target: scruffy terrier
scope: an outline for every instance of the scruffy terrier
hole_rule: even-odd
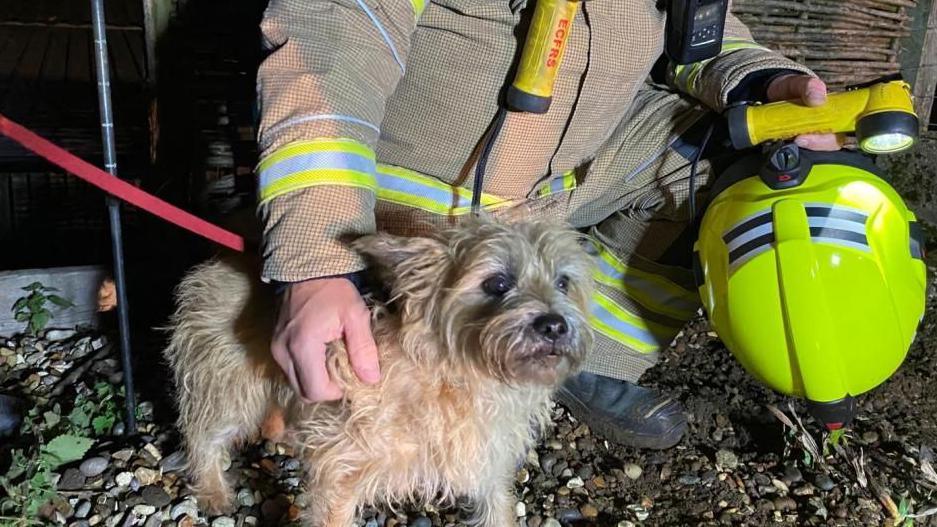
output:
[[[269,352],[275,309],[272,295],[261,287],[252,266],[217,259],[196,268],[178,286],[171,342],[165,354],[174,372],[182,432],[189,461],[189,475],[199,499],[212,511],[226,510],[233,497],[223,472],[226,450],[255,437],[270,412],[282,411],[286,425],[284,439],[294,444],[306,464],[307,524],[318,527],[351,526],[362,504],[430,503],[445,506],[466,498],[474,503],[473,523],[489,527],[515,525],[513,475],[517,465],[549,419],[549,401],[556,387],[580,365],[592,341],[587,319],[592,264],[575,231],[545,222],[500,223],[489,219],[474,221],[436,237],[405,238],[382,234],[361,237],[352,246],[368,260],[387,291],[387,300],[374,300],[372,329],[379,351],[382,381],[369,386],[356,379],[341,343],[330,344],[327,369],[344,391],[343,401],[305,405],[291,389]]]

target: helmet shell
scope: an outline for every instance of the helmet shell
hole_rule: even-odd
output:
[[[699,237],[695,246],[702,301],[713,328],[746,370],[761,382],[779,392],[818,402],[830,402],[864,393],[888,379],[903,362],[925,310],[926,267],[923,261],[923,246],[914,216],[894,189],[875,173],[876,169],[865,157],[854,153],[821,154],[804,151],[800,154],[813,160],[803,183],[790,188],[772,190],[752,168],[751,158],[739,164],[753,176],[740,178],[713,197],[701,220]]]

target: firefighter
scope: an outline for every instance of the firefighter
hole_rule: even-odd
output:
[[[334,400],[342,396],[325,371],[325,343],[343,338],[356,372],[363,382],[378,382],[380,371],[363,295],[362,260],[345,245],[346,238],[376,231],[417,235],[430,226],[448,225],[470,214],[472,174],[481,142],[498,110],[520,52],[532,3],[521,0],[271,0],[261,23],[267,53],[258,72],[259,115],[258,213],[263,227],[263,279],[277,288],[280,299],[271,353],[305,401]],[[755,43],[746,27],[729,13],[721,52],[713,58],[679,67],[663,60],[665,14],[656,0],[592,0],[583,2],[573,22],[548,113],[542,114],[509,113],[489,155],[481,203],[494,217],[546,217],[564,220],[589,235],[598,266],[592,318],[597,339],[583,372],[565,384],[558,395],[575,416],[612,441],[635,447],[661,449],[675,445],[687,429],[681,403],[636,383],[700,307],[685,243],[688,223],[689,172],[709,116],[736,102],[799,99],[810,106],[824,103],[827,86],[807,68]],[[815,150],[839,150],[840,138],[831,134],[797,137],[798,145]],[[698,186],[705,187],[712,164],[699,162]]]

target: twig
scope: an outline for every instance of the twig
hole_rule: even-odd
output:
[[[63,377],[56,384],[50,393],[50,397],[60,396],[66,387],[75,383],[79,377],[93,365],[96,361],[105,356],[110,352],[112,348],[111,344],[107,344],[90,356],[84,359],[80,364],[75,366]]]

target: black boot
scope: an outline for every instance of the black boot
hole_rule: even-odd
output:
[[[9,395],[0,394],[0,437],[7,437],[15,435],[19,430],[22,421],[25,405],[23,400]]]
[[[687,429],[687,423],[682,406],[678,401],[637,385],[616,379],[583,372],[569,379],[558,391],[557,398],[577,419],[587,424],[594,433],[604,438],[622,445],[651,449],[667,449],[677,444]]]

